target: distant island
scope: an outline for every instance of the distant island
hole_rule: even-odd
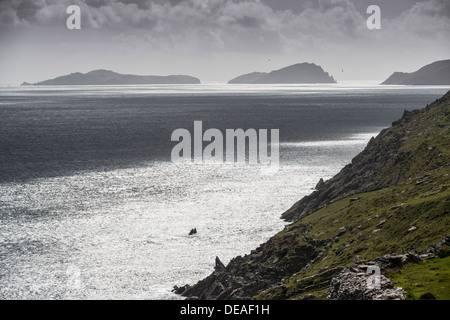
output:
[[[228,84],[302,84],[325,83],[336,83],[333,77],[323,70],[322,67],[312,63],[298,63],[269,73],[261,72],[256,72],[242,75],[229,81]]]
[[[438,61],[423,67],[416,72],[410,73],[396,72],[390,76],[387,80],[382,83],[382,85],[450,85],[450,60],[445,60],[441,61]]]
[[[197,78],[185,75],[155,76],[142,76],[126,74],[121,74],[107,70],[95,70],[84,74],[82,73],[72,73],[68,75],[62,76],[52,79],[32,84],[26,82],[22,83],[22,86],[44,86],[49,85],[54,86],[77,85],[135,85],[158,84],[200,84],[200,80]]]

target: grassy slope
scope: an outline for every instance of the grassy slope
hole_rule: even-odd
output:
[[[450,231],[450,125],[450,109],[448,100],[430,109],[424,109],[416,112],[410,121],[403,121],[396,129],[389,132],[385,138],[386,144],[391,139],[401,138],[402,144],[399,154],[383,167],[380,182],[391,179],[400,172],[402,178],[392,187],[352,196],[326,206],[308,216],[301,219],[272,239],[276,244],[276,238],[285,239],[287,233],[297,233],[295,238],[297,243],[290,243],[289,246],[302,244],[304,237],[311,238],[315,240],[336,239],[325,255],[306,268],[284,280],[282,286],[275,287],[257,295],[255,299],[294,299],[311,292],[318,298],[325,298],[329,279],[324,273],[318,276],[319,271],[328,270],[340,266],[350,266],[357,261],[367,261],[386,254],[412,252],[420,252],[440,241]],[[410,298],[418,298],[425,288],[434,292],[435,298],[448,299],[449,279],[449,269],[448,258],[438,259],[418,265],[411,266],[404,270],[389,271],[394,283],[404,287]],[[295,228],[296,225],[310,225],[309,232],[303,228]],[[338,230],[346,227],[346,232],[336,238]],[[432,268],[440,268],[438,272]],[[435,279],[437,272],[439,280]]]
[[[395,286],[403,287],[407,293],[407,298],[413,300],[424,299],[423,294],[431,293],[437,300],[450,300],[450,257],[448,256],[444,258],[433,257],[428,259],[424,262],[419,264],[409,266],[402,270],[387,275],[393,280]]]

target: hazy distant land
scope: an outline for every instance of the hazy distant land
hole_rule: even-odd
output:
[[[48,80],[43,81],[33,84],[25,82],[21,86],[34,85],[38,86],[45,85],[61,86],[68,85],[135,85],[158,84],[200,84],[200,80],[194,77],[185,75],[154,76],[142,76],[126,74],[120,74],[112,71],[104,70],[95,70],[84,74],[78,72]]]
[[[336,83],[333,77],[326,72],[319,66],[315,64],[305,63],[300,63],[267,73],[263,72],[256,72],[242,75],[229,81],[228,84],[302,84],[325,83]]]
[[[382,83],[384,85],[450,85],[450,60],[445,60],[441,61],[438,61],[423,67],[416,72],[410,73],[396,72],[390,76],[387,80]]]

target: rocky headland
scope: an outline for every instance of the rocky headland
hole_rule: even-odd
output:
[[[314,192],[293,205],[282,217],[292,223],[247,255],[234,258],[225,266],[217,257],[216,267],[211,275],[195,284],[175,288],[175,292],[189,299],[273,299],[449,299],[449,252],[450,238],[447,234],[450,226],[450,91],[444,96],[420,110],[406,111],[402,117],[370,141],[365,149],[334,177],[327,181],[320,180]],[[380,289],[367,289],[368,265],[380,268]]]

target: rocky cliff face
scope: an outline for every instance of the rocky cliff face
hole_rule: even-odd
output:
[[[278,282],[285,277],[292,274],[298,270],[298,266],[304,266],[312,260],[320,255],[322,249],[328,245],[328,242],[318,244],[305,242],[301,239],[302,232],[288,233],[283,236],[272,239],[255,250],[250,255],[236,257],[224,268],[217,268],[210,276],[193,286],[186,286],[176,291],[187,297],[198,299],[243,299],[247,300],[260,291],[268,288]],[[302,225],[295,227],[299,229],[308,228],[305,226]]]
[[[428,255],[436,256],[436,251],[448,252],[446,242],[441,241],[447,234],[450,224],[450,177],[450,93],[420,111],[406,112],[403,117],[370,141],[366,149],[338,174],[328,181],[320,181],[317,186],[318,190],[301,200],[282,216],[294,222],[248,255],[236,257],[226,266],[216,262],[217,268],[211,275],[194,285],[177,288],[177,292],[190,299],[306,299],[310,298],[377,299],[386,298],[401,299],[405,298],[404,291],[394,288],[391,282],[383,277],[383,292],[367,292],[360,285],[366,276],[355,274],[341,275],[354,268],[358,269],[366,261],[379,266],[383,275],[416,263],[425,263]],[[426,254],[417,259],[390,258],[385,255],[405,254],[409,251]],[[441,250],[430,247],[440,242]]]
[[[321,179],[316,187],[316,191],[300,200],[287,211],[282,214],[282,218],[288,221],[295,221],[321,208],[326,205],[356,194],[367,192],[392,186],[410,176],[415,161],[414,150],[403,152],[401,150],[407,137],[405,128],[408,124],[412,127],[423,125],[418,121],[413,122],[417,116],[423,115],[424,111],[417,110],[412,112],[405,110],[401,119],[393,123],[391,127],[384,130],[375,138],[371,139],[365,150],[358,155],[340,172],[331,179],[325,182]],[[442,155],[439,150],[433,148],[427,151],[422,150],[427,160],[427,165],[441,165],[439,159]],[[448,92],[443,98],[428,106],[426,110],[429,110],[436,106],[449,103],[450,96]],[[431,128],[436,127],[439,123],[437,118],[435,123],[430,123]],[[415,139],[411,135],[410,139]]]

